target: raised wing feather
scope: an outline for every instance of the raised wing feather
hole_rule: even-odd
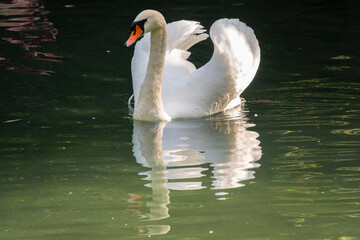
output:
[[[214,45],[214,52],[212,57],[208,63],[199,69],[190,74],[175,87],[170,84],[164,85],[163,94],[164,109],[167,114],[173,118],[183,118],[200,117],[206,115],[210,115],[233,107],[240,104],[240,100],[239,95],[251,82],[258,68],[260,60],[260,50],[258,42],[252,29],[237,19],[220,19],[213,24],[210,31],[210,36]]]

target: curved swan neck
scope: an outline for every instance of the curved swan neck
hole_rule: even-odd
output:
[[[156,85],[160,85],[160,89],[161,89],[162,79],[163,75],[164,63],[166,51],[166,42],[167,36],[166,25],[165,27],[157,30],[153,32],[151,32],[151,43],[149,60],[148,64],[147,71],[144,82],[146,81],[151,82],[152,82]]]
[[[170,121],[170,117],[163,111],[163,105],[161,93],[162,91],[162,84],[164,65],[166,51],[167,31],[166,27],[166,23],[163,17],[162,17],[159,28],[151,32],[151,43],[149,60],[146,74],[145,78],[141,86],[138,101],[136,104],[134,111],[134,118],[138,120],[153,121]]]

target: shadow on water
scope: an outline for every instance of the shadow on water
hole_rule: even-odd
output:
[[[137,162],[150,170],[145,172],[140,172],[139,175],[144,176],[143,180],[150,182],[144,185],[152,189],[152,198],[144,204],[149,207],[149,213],[144,213],[136,210],[136,206],[142,199],[142,195],[130,194],[129,203],[133,204],[132,210],[143,220],[151,221],[164,219],[169,217],[170,191],[183,190],[199,190],[205,188],[213,189],[218,200],[227,200],[228,189],[244,187],[244,181],[254,179],[255,169],[261,165],[256,162],[262,155],[258,133],[247,129],[255,125],[247,122],[246,115],[241,106],[227,112],[200,120],[177,121],[168,123],[155,123],[134,121],[133,138],[133,151]],[[147,225],[139,227],[140,233],[152,235],[166,234],[171,228],[167,225]],[[205,172],[211,172],[212,180],[209,187],[202,181],[202,177],[206,176]]]

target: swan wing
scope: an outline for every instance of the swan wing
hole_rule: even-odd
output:
[[[214,114],[236,106],[240,104],[240,100],[239,95],[250,83],[254,77],[258,68],[260,60],[260,49],[255,35],[253,30],[237,19],[220,19],[213,24],[210,30],[210,36],[214,45],[214,51],[212,57],[209,62],[202,67],[188,75],[184,80],[178,81],[176,86],[169,84],[163,90],[164,108],[166,113],[173,118],[184,118],[199,117]]]
[[[204,33],[207,31],[203,27],[203,26],[198,23],[200,22],[184,20],[173,22],[168,24],[167,27],[168,34],[167,39],[167,50],[170,52],[175,49],[183,50],[187,50],[191,47],[199,42],[204,40],[208,38],[208,34]]]

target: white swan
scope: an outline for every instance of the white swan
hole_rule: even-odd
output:
[[[135,104],[133,118],[138,120],[151,121],[168,121],[181,118],[196,118],[214,114],[234,107],[241,104],[240,95],[253,79],[259,66],[260,58],[260,49],[255,35],[252,29],[237,19],[220,19],[211,26],[210,35],[214,45],[214,52],[209,62],[199,69],[186,59],[191,55],[187,50],[195,44],[206,39],[208,36],[202,26],[197,22],[183,20],[167,24],[162,14],[154,10],[145,10],[137,16],[131,26],[132,34],[125,44],[127,48],[144,35],[143,39],[137,42],[132,60],[132,75]]]

